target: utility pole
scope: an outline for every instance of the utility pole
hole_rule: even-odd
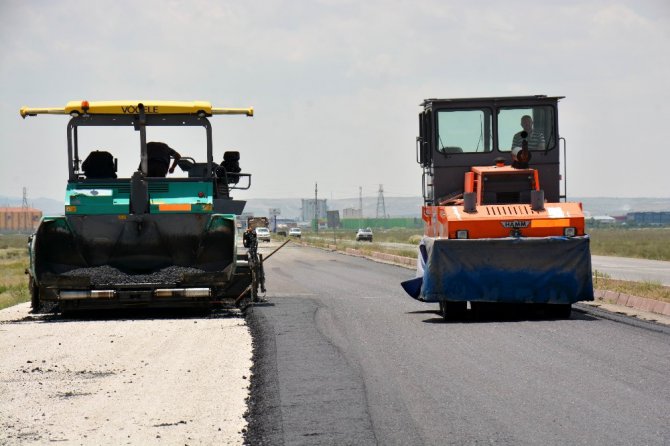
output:
[[[376,214],[376,218],[379,218],[380,214],[380,209],[382,212],[382,218],[387,218],[384,199],[383,190],[383,186],[381,183],[379,186],[377,204]]]
[[[315,230],[318,235],[319,224],[318,219],[318,182],[315,182],[315,199],[314,203],[315,211],[314,209],[315,221]]]
[[[360,218],[364,217],[363,216],[363,212],[362,195],[362,188],[363,187],[359,186],[359,206]]]

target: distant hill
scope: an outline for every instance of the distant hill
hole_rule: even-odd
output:
[[[586,216],[600,216],[604,215],[617,216],[624,215],[629,212],[662,211],[670,211],[670,198],[625,198],[603,197],[570,197],[570,201],[582,201]],[[302,199],[291,198],[279,199],[271,199],[255,198],[247,200],[245,212],[250,212],[258,216],[267,216],[269,208],[280,208],[282,218],[300,218]],[[384,203],[387,215],[394,217],[416,217],[420,215],[422,203],[422,197],[385,197]],[[29,206],[42,210],[43,214],[54,215],[63,214],[63,201],[44,198],[29,199]],[[357,198],[327,199],[328,209],[341,211],[346,208],[359,208],[359,199]],[[373,218],[377,216],[377,197],[363,197],[363,216]],[[7,206],[20,206],[23,199],[15,197],[0,196],[0,207]]]
[[[600,216],[604,215],[615,216],[623,216],[630,212],[651,212],[670,211],[670,197],[666,198],[622,198],[600,197],[569,197],[571,201],[581,201],[583,204],[583,208],[587,216]]]

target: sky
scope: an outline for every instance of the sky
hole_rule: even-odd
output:
[[[421,196],[421,171],[415,160],[415,142],[422,99],[544,94],[567,97],[559,103],[560,135],[567,139],[568,197],[670,197],[670,144],[661,136],[670,123],[670,3],[666,0],[574,1],[424,0],[420,1],[227,1],[0,1],[0,195],[19,196],[25,185],[31,198],[45,197],[62,200],[67,177],[66,116],[41,115],[22,120],[19,107],[62,107],[70,100],[205,100],[217,107],[254,107],[256,116],[213,116],[215,159],[221,159],[224,150],[240,150],[242,171],[253,173],[251,190],[238,192],[237,198],[311,198],[317,182],[319,198],[344,198],[375,195],[382,184],[385,196]],[[134,132],[116,130],[85,137],[116,154],[122,167],[132,169],[138,161]],[[183,155],[198,155],[205,133],[190,133],[164,136]]]

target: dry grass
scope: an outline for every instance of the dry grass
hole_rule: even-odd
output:
[[[28,256],[26,248],[0,248],[0,309],[15,305],[30,300],[28,289],[28,281],[24,271],[28,266]]]
[[[612,279],[609,275],[596,271],[594,273],[594,288],[605,291],[612,291],[640,297],[663,301],[670,302],[670,288],[659,283],[651,282],[637,282]]]

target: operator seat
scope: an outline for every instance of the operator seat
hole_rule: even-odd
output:
[[[96,150],[91,152],[84,161],[82,165],[82,169],[87,179],[97,179],[110,178],[115,179],[117,178],[116,171],[117,169],[115,160],[111,153],[106,151],[100,151]]]

